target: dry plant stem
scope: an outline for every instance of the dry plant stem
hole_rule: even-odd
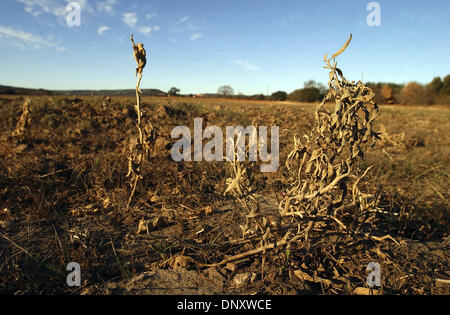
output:
[[[141,149],[139,153],[138,161],[138,165],[140,165],[142,161],[143,155],[143,139],[141,125],[141,121],[140,100],[140,95],[139,84],[141,77],[141,73],[139,76],[138,83],[136,87],[136,95],[137,103],[135,106],[136,111],[138,116],[137,128],[139,132],[139,144],[141,147]],[[128,209],[131,203],[133,197],[140,177],[138,174],[134,174],[134,181],[129,199],[127,203],[127,209]]]
[[[146,53],[142,43],[136,45],[133,39],[133,35],[131,35],[131,40],[133,47],[133,54],[135,59],[137,63],[136,74],[138,78],[136,86],[136,102],[135,109],[138,118],[136,126],[139,133],[138,144],[131,148],[129,166],[129,171],[127,176],[133,175],[132,178],[132,188],[130,196],[127,203],[127,209],[129,209],[133,196],[134,196],[139,179],[141,177],[140,172],[140,168],[145,153],[146,147],[144,140],[142,126],[141,112],[140,107],[140,98],[142,93],[140,89],[140,84],[142,77],[142,73],[144,68],[146,64]],[[137,152],[137,159],[133,162],[133,155]]]
[[[257,197],[254,193],[252,184],[253,182],[253,178],[252,173],[255,166],[255,162],[246,162],[238,160],[238,147],[237,145],[238,141],[234,146],[235,152],[234,150],[233,160],[229,161],[229,165],[231,172],[231,177],[226,180],[227,187],[223,195],[231,194],[240,205],[241,210],[243,214],[244,224],[239,225],[242,231],[243,236],[255,233],[259,230],[262,233],[264,233],[264,228],[258,220],[259,214],[259,206]],[[238,139],[243,136],[241,133],[237,135]],[[232,140],[234,143],[234,137]],[[250,152],[247,149],[246,152]]]
[[[15,129],[12,133],[12,137],[16,140],[17,143],[23,142],[25,140],[25,136],[27,132],[27,128],[30,123],[30,109],[31,99],[27,98],[24,103],[22,107],[22,113],[17,124]]]
[[[36,176],[39,178],[43,178],[53,175],[63,172],[73,169],[73,167],[69,168],[67,168],[59,170],[49,173],[42,175]]]
[[[380,237],[375,236],[371,235],[368,233],[359,233],[355,232],[350,229],[345,225],[338,219],[334,216],[327,216],[325,217],[334,221],[346,231],[353,235],[360,235],[365,237],[376,241],[380,241],[380,242],[388,239],[394,242],[396,245],[400,246],[404,245],[395,240],[392,236],[388,235],[387,235]]]
[[[138,183],[139,177],[137,176],[135,176],[134,182],[132,188],[132,192],[131,190],[130,196],[127,203],[127,208],[128,210],[131,203],[133,197]]]
[[[19,245],[17,244],[13,241],[7,236],[4,234],[0,232],[0,236],[1,236],[8,241],[13,245],[22,251],[30,257],[34,258],[32,254],[28,253],[30,252],[28,251]]]
[[[211,264],[200,264],[199,267],[215,267],[234,261],[250,256],[254,255],[286,245],[297,241],[302,237],[303,233],[301,233],[289,240],[285,240],[274,243],[270,243],[255,249],[251,250],[232,256],[226,258],[220,262],[219,263]]]

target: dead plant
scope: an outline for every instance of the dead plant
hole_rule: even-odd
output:
[[[243,236],[255,233],[258,229],[258,225],[255,219],[260,215],[259,210],[258,196],[255,195],[254,178],[253,174],[256,166],[256,162],[246,161],[240,161],[238,158],[241,149],[238,145],[240,137],[246,137],[242,132],[237,135],[238,139],[235,144],[234,139],[227,139],[232,143],[234,148],[233,153],[233,160],[228,160],[231,177],[226,180],[227,187],[224,193],[224,195],[230,194],[237,200],[240,210],[243,211],[243,215],[244,223],[240,225]],[[248,150],[243,154],[248,158]]]
[[[393,239],[389,236],[379,238],[363,232],[361,228],[377,210],[377,196],[362,193],[358,187],[360,183],[373,166],[364,168],[360,162],[365,159],[364,150],[370,142],[372,146],[380,139],[379,134],[373,130],[373,123],[379,114],[378,106],[375,101],[375,95],[372,90],[361,82],[350,82],[344,77],[335,60],[348,46],[351,40],[351,36],[343,47],[329,58],[326,54],[323,60],[326,64],[325,68],[330,70],[328,86],[329,90],[326,96],[316,109],[315,124],[310,134],[301,138],[294,136],[294,147],[288,156],[286,166],[290,172],[291,182],[290,186],[285,192],[285,198],[279,203],[279,211],[282,217],[290,217],[295,221],[308,222],[305,232],[305,239],[314,227],[319,226],[323,229],[331,229],[330,223],[346,233],[355,234],[362,234],[376,240]],[[334,111],[328,110],[327,103],[333,99],[335,103]],[[344,223],[344,218],[351,223],[351,227]]]
[[[31,99],[27,97],[22,107],[22,113],[17,123],[15,128],[12,133],[12,137],[16,142],[17,143],[21,143],[25,140],[25,136],[27,132],[27,127],[30,123],[30,109]]]
[[[133,47],[133,54],[137,63],[136,74],[138,77],[136,88],[136,102],[135,109],[137,116],[136,128],[137,128],[139,136],[130,140],[130,151],[127,177],[131,177],[131,193],[127,205],[127,209],[129,208],[137,186],[138,182],[142,177],[141,171],[141,167],[144,157],[148,156],[148,154],[151,143],[154,143],[156,135],[153,125],[149,122],[143,124],[142,120],[141,101],[141,96],[142,92],[140,89],[140,82],[142,78],[142,74],[147,62],[145,50],[142,43],[135,44],[133,37],[131,34],[131,40]]]
[[[284,223],[283,230],[287,231],[281,239],[272,243],[266,242],[269,238],[273,239],[270,228],[266,228],[267,219],[260,213],[257,201],[254,197],[252,182],[251,171],[246,162],[230,161],[233,177],[227,180],[228,186],[225,193],[231,193],[246,211],[245,216],[245,224],[241,228],[244,234],[255,233],[258,229],[249,229],[249,221],[259,216],[260,220],[253,220],[261,232],[261,247],[227,258],[216,265],[253,255],[281,246],[287,246],[303,238],[307,243],[310,233],[316,229],[320,231],[329,231],[336,230],[344,235],[357,236],[378,241],[391,240],[398,244],[390,235],[376,236],[364,230],[365,223],[369,223],[379,210],[377,207],[379,194],[371,195],[360,191],[359,185],[373,166],[365,167],[359,162],[365,159],[364,150],[369,144],[374,145],[380,138],[378,133],[373,130],[373,123],[379,114],[378,106],[375,101],[375,95],[372,90],[361,82],[347,81],[335,60],[348,46],[352,38],[351,34],[344,46],[329,58],[325,55],[325,68],[330,70],[327,94],[316,110],[314,127],[309,134],[302,137],[294,136],[294,146],[286,161],[290,184],[284,193],[284,197],[279,203],[279,211]],[[333,100],[335,104],[333,112],[328,109],[327,103]],[[286,221],[291,221],[288,225]]]

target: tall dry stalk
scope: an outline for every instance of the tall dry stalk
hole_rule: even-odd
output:
[[[22,107],[22,113],[17,123],[15,128],[12,133],[12,138],[17,142],[15,143],[20,143],[24,141],[25,140],[25,136],[27,132],[27,127],[30,123],[30,107],[31,99],[27,98],[26,99]]]
[[[142,177],[141,172],[141,166],[144,158],[148,152],[149,148],[149,141],[155,137],[154,129],[151,123],[149,121],[145,126],[142,122],[141,101],[141,96],[142,92],[140,89],[140,83],[142,78],[142,74],[147,62],[146,56],[146,52],[142,43],[135,44],[133,37],[131,34],[131,40],[133,47],[133,54],[137,64],[136,72],[135,74],[138,78],[136,86],[136,102],[135,109],[137,116],[136,128],[137,128],[139,134],[138,138],[131,139],[130,144],[129,167],[127,177],[131,177],[131,193],[127,205],[127,209],[128,209],[135,193],[138,182]]]
[[[259,209],[258,197],[255,193],[253,173],[256,166],[256,162],[244,161],[239,161],[238,158],[239,150],[241,150],[238,145],[240,137],[246,137],[242,132],[237,135],[238,140],[234,143],[234,138],[228,140],[234,144],[233,159],[228,161],[231,176],[226,181],[227,187],[223,195],[232,195],[238,203],[243,215],[244,222],[239,226],[244,237],[248,234],[254,234],[258,229],[258,225],[256,219],[260,214]],[[248,149],[245,153],[246,157],[248,157]]]

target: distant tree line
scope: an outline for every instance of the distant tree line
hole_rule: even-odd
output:
[[[406,84],[402,84],[378,82],[379,83],[369,82],[365,84],[372,89],[376,95],[376,101],[380,104],[428,105],[436,104],[443,105],[450,105],[450,74],[441,79],[441,77],[435,77],[432,81],[427,84],[422,84],[415,82],[410,82]],[[283,91],[278,91],[270,95],[257,94],[255,95],[234,94],[233,88],[228,85],[221,86],[215,94],[188,95],[194,97],[222,97],[238,99],[259,100],[284,101],[305,102],[320,102],[326,95],[328,87],[313,80],[310,80],[304,83],[303,88],[297,89],[290,93]],[[168,93],[168,95],[176,96],[181,91],[177,88],[172,88]]]
[[[31,89],[16,87],[6,86],[0,85],[0,94],[3,95],[51,95],[55,94],[51,91],[42,89]]]
[[[440,77],[435,77],[432,81],[427,84],[422,84],[415,82],[410,82],[404,85],[389,83],[366,83],[376,94],[376,101],[381,104],[391,104],[414,105],[430,105],[435,104],[446,105],[450,105],[450,74],[441,79]]]
[[[310,80],[305,82],[303,88],[295,90],[288,95],[288,100],[299,102],[316,102],[321,101],[327,92],[327,88],[323,84],[315,82],[314,80]]]
[[[435,104],[446,105],[450,105],[450,75],[446,75],[443,79],[436,77],[428,84],[422,84],[415,82],[410,82],[406,84],[386,83],[381,82],[377,83],[370,82],[366,84],[373,90],[376,95],[376,101],[380,104],[392,104],[415,105],[430,105]],[[271,95],[273,100],[288,100],[300,102],[320,102],[327,93],[327,87],[310,79],[310,81],[305,82],[303,89],[298,89],[287,95],[287,99],[284,99],[282,92],[277,92]]]

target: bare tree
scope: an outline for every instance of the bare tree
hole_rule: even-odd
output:
[[[222,96],[226,97],[234,95],[234,91],[233,88],[228,85],[223,85],[225,86],[221,86],[218,90],[218,94],[222,95]]]

